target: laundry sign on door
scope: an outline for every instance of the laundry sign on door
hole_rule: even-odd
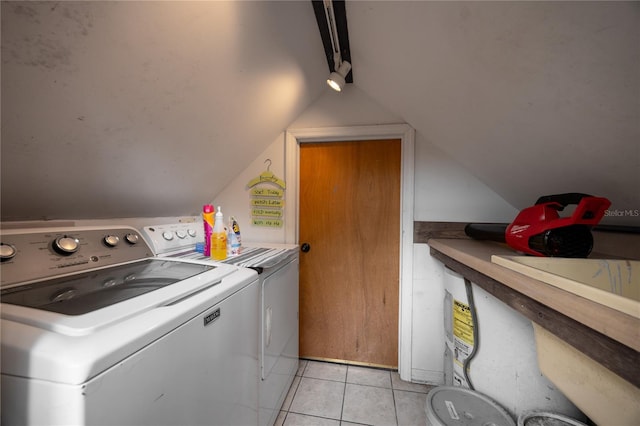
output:
[[[251,180],[247,185],[250,190],[250,198],[251,220],[252,225],[257,226],[278,228],[283,226],[284,193],[286,186],[285,182],[279,178],[269,170],[272,161],[268,158],[264,163],[268,163],[267,170],[262,173],[257,177]]]

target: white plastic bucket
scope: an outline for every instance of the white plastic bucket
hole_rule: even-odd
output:
[[[584,423],[566,416],[560,414],[549,412],[543,412],[529,411],[521,414],[518,418],[517,426],[586,426]]]
[[[427,395],[426,406],[426,426],[476,426],[480,425],[503,426],[516,426],[515,422],[505,409],[488,397],[478,392],[473,391],[467,388],[447,386],[441,386],[432,389]]]

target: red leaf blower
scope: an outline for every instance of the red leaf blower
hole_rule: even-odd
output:
[[[579,193],[568,193],[540,197],[534,205],[522,210],[511,224],[468,224],[465,228],[465,232],[470,238],[506,242],[511,248],[524,253],[537,256],[583,258],[589,255],[593,247],[593,240],[591,229],[601,220],[611,203],[608,199]],[[571,204],[578,205],[570,217],[560,217],[558,213]]]

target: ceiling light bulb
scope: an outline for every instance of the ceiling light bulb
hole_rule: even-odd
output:
[[[327,82],[330,87],[336,91],[340,92],[344,86],[345,84],[345,80],[342,76],[335,72],[332,72],[327,80]]]
[[[346,83],[345,78],[351,69],[351,64],[347,61],[343,61],[339,67],[336,71],[332,72],[327,80],[328,85],[333,89],[337,91],[341,91],[344,87]]]

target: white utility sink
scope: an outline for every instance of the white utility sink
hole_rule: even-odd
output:
[[[566,396],[598,425],[636,426],[640,413],[640,389],[615,374],[542,327],[533,322],[539,367],[542,373],[558,387]],[[584,259],[494,255],[491,259],[493,263],[497,264],[530,277],[630,315],[640,319],[640,261],[611,259]]]
[[[550,258],[545,257],[493,255],[491,259],[494,263],[554,286],[640,319],[640,261],[635,260],[601,259]]]

